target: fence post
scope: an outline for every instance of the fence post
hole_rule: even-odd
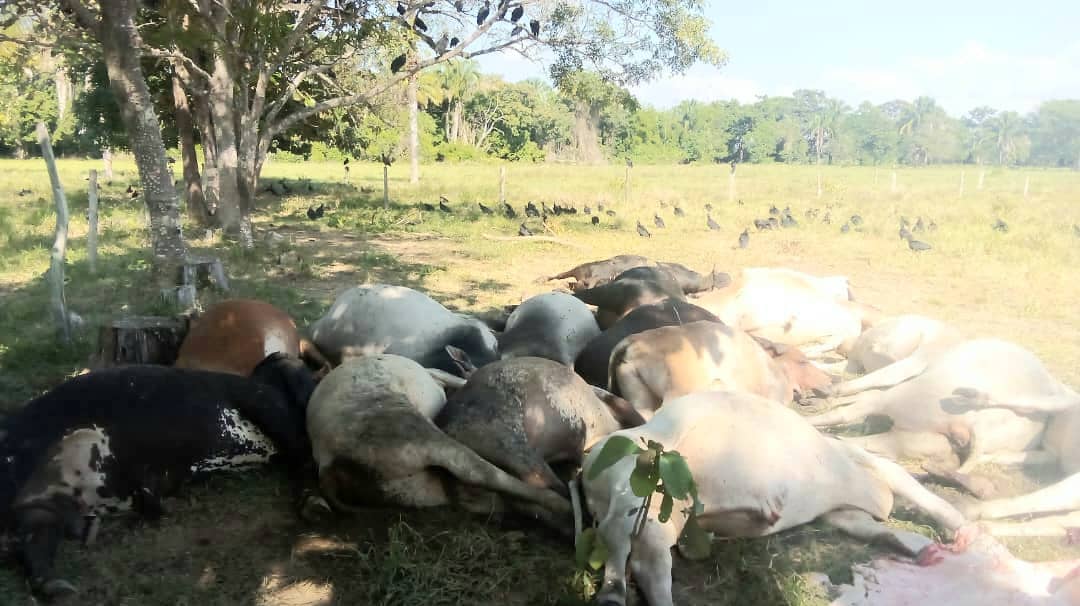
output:
[[[629,207],[630,198],[631,194],[631,166],[627,165],[625,170],[624,193],[624,199],[625,207]]]
[[[980,169],[978,181],[977,186],[977,190],[981,191],[983,189],[985,173],[985,169]]]
[[[499,203],[504,204],[506,200],[505,193],[506,169],[505,165],[501,165],[499,172]]]
[[[38,122],[36,130],[39,144],[48,169],[57,215],[54,243],[51,251],[49,276],[52,310],[59,334],[65,344],[71,344],[71,333],[64,292],[64,267],[66,252],[69,219],[66,197],[58,173],[48,131],[43,122]]]
[[[389,193],[388,170],[388,165],[384,164],[383,167],[383,178],[384,192],[383,190],[384,198],[384,209],[388,209],[389,203]]]
[[[92,274],[96,274],[97,250],[98,226],[98,194],[97,171],[91,168],[89,175],[88,204],[89,202],[88,214],[87,257],[89,269]]]
[[[1030,176],[1026,176],[1024,184],[1023,195],[1024,199],[1027,199],[1029,195]]]

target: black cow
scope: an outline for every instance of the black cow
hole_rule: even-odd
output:
[[[643,305],[632,310],[588,344],[575,361],[575,371],[591,385],[607,388],[609,364],[611,353],[617,344],[628,336],[655,328],[685,324],[697,321],[707,320],[716,322],[720,321],[714,314],[693,304],[677,299],[669,299],[657,304]]]
[[[630,311],[642,305],[658,303],[668,299],[685,300],[683,290],[672,272],[662,267],[641,266],[624,271],[617,276],[611,282],[590,288],[577,291],[574,296],[586,303],[597,307],[597,322],[602,329],[607,329]]]
[[[229,374],[158,366],[128,366],[97,371],[70,379],[0,422],[0,519],[5,529],[14,531],[16,550],[36,591],[51,597],[76,591],[70,583],[54,576],[53,561],[65,531],[76,532],[99,515],[130,510],[152,519],[162,515],[161,497],[175,494],[184,483],[220,470],[233,469],[283,458],[287,462],[297,491],[307,485],[311,451],[305,428],[306,405],[315,385],[309,370],[296,358],[275,352],[262,361],[248,378]]]

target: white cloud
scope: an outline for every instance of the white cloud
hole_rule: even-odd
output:
[[[743,102],[754,102],[759,95],[767,94],[764,88],[760,83],[753,80],[730,77],[723,74],[721,70],[709,67],[699,67],[690,69],[686,74],[664,78],[630,88],[634,95],[644,104],[665,108],[673,106],[684,100],[694,99],[705,102],[734,99]]]

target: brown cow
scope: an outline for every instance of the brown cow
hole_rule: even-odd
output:
[[[799,349],[773,343],[717,322],[699,321],[677,326],[668,326],[645,331],[623,339],[612,352],[609,367],[609,390],[625,398],[647,418],[666,400],[697,392],[722,388],[749,392],[786,404],[791,403],[795,396],[831,384],[831,378],[811,363]]]
[[[256,300],[234,299],[220,302],[210,307],[194,321],[180,348],[175,367],[207,370],[249,376],[257,364],[271,354],[277,352],[304,358],[309,365],[328,371],[329,364],[311,342],[300,337],[295,322],[288,314],[268,303]]]

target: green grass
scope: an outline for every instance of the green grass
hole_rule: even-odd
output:
[[[729,203],[727,166],[635,167],[629,201],[624,196],[625,168],[512,165],[507,168],[507,196],[520,212],[525,200],[611,206],[619,215],[594,229],[583,216],[551,218],[549,230],[560,242],[525,241],[514,236],[520,222],[482,215],[474,202],[493,204],[499,190],[497,164],[423,166],[421,185],[409,186],[406,165],[390,168],[391,205],[382,209],[382,166],[353,164],[349,186],[338,163],[268,164],[265,179],[286,178],[298,194],[260,197],[258,246],[250,252],[188,230],[191,246],[222,256],[236,296],[264,298],[290,312],[302,326],[320,316],[339,291],[364,281],[385,281],[423,289],[452,308],[482,313],[552,287],[535,281],[581,262],[629,252],[683,263],[700,270],[770,265],[850,277],[856,296],[891,313],[918,312],[948,320],[971,334],[1008,338],[1033,349],[1062,379],[1080,384],[1080,315],[1074,312],[1079,293],[1080,242],[1071,227],[1080,221],[1080,172],[988,170],[982,191],[976,190],[977,170],[966,167],[967,192],[959,197],[960,167],[898,170],[896,193],[890,192],[891,170],[825,167],[823,197],[816,197],[816,167],[740,166],[735,203]],[[80,603],[93,604],[458,604],[580,604],[591,595],[566,546],[529,529],[510,530],[492,522],[442,510],[427,512],[376,511],[317,529],[299,524],[289,510],[283,477],[268,472],[218,479],[169,504],[170,515],[157,527],[108,521],[96,548],[87,551],[65,543],[59,566],[84,589]],[[150,278],[142,207],[123,192],[138,181],[132,163],[119,162],[112,184],[103,184],[99,272],[91,274],[86,263],[86,173],[96,162],[64,160],[60,170],[71,208],[67,301],[88,322],[71,349],[56,345],[44,279],[55,220],[43,162],[0,160],[0,410],[15,408],[85,366],[96,344],[96,326],[122,313],[148,313],[160,308]],[[800,575],[825,570],[836,580],[849,579],[851,562],[868,560],[876,551],[822,527],[810,526],[762,540],[717,542],[715,556],[704,562],[677,562],[675,574],[677,604],[825,604]],[[801,225],[796,229],[752,234],[749,250],[734,249],[739,232],[767,214],[768,205],[791,206]],[[898,216],[933,218],[940,229],[923,237],[935,250],[916,256],[896,235]],[[1009,545],[1026,558],[1045,559],[1080,556],[1054,541],[1016,541]],[[29,604],[20,574],[0,568],[0,603]],[[417,201],[435,202],[440,194],[450,198],[455,214],[416,213]],[[838,226],[855,211],[866,219],[861,231],[841,235]],[[806,221],[804,210],[829,207],[832,225]],[[321,201],[329,206],[325,220],[310,223],[303,211]],[[927,531],[918,515],[901,509],[895,523]],[[705,229],[705,203],[712,203],[721,232]],[[298,253],[300,267],[277,264],[283,251]],[[678,220],[658,203],[680,204],[689,216]],[[655,235],[642,240],[633,231],[639,218]],[[669,228],[652,229],[652,214],[661,211]],[[998,216],[1011,226],[1005,235],[990,229]],[[1025,178],[1030,178],[1029,197],[1021,195]]]

